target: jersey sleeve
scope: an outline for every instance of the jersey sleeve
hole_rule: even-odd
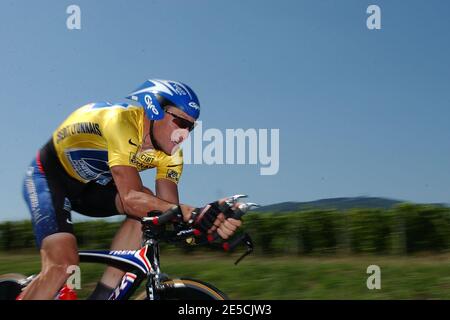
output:
[[[136,167],[135,157],[138,147],[138,140],[139,130],[137,122],[133,120],[130,112],[124,111],[116,114],[107,121],[104,128],[104,136],[107,142],[108,152],[108,164],[110,168],[114,166],[122,165]]]
[[[177,184],[180,180],[183,169],[183,154],[181,149],[171,156],[167,156],[160,164],[157,168],[156,180],[161,179],[167,179]]]

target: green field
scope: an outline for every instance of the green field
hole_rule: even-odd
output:
[[[179,254],[171,253],[167,255],[162,252],[162,270],[172,276],[192,277],[209,282],[228,294],[230,298],[239,299],[450,299],[450,255],[435,255],[416,257],[390,257],[386,256],[346,257],[307,257],[271,257],[249,256],[237,266],[233,264],[235,256],[196,254]],[[39,257],[33,253],[4,253],[0,254],[0,274],[13,272],[28,274],[36,272],[39,268]],[[94,286],[96,280],[102,272],[102,267],[94,264],[82,264],[82,289],[79,293],[79,297],[84,297]],[[368,290],[366,286],[367,275],[366,268],[373,263],[381,268],[381,290]]]

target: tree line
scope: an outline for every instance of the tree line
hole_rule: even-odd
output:
[[[406,204],[400,204],[391,209],[354,209],[346,211],[315,209],[283,213],[267,212],[249,213],[244,218],[244,229],[253,237],[256,253],[264,255],[282,254],[287,255],[380,254],[403,255],[421,252],[430,252],[441,253],[450,250],[450,208],[442,206]],[[121,222],[108,222],[99,220],[95,221],[75,223],[74,228],[80,248],[99,249],[108,249],[112,239]],[[26,220],[19,222],[5,222],[0,224],[0,251],[10,251],[19,249],[34,248],[35,242],[31,222]],[[183,251],[191,251],[197,248],[184,247]],[[170,248],[163,245],[163,250]]]

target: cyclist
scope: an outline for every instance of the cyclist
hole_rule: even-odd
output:
[[[225,219],[218,206],[213,204],[199,208],[179,203],[177,184],[182,173],[183,161],[180,145],[193,129],[200,113],[200,103],[194,91],[185,84],[175,81],[151,79],[147,81],[127,98],[138,103],[132,104],[90,103],[74,111],[54,132],[51,139],[38,152],[28,169],[24,180],[23,193],[31,214],[37,245],[40,250],[42,267],[40,273],[22,293],[21,299],[52,299],[70,275],[66,272],[69,266],[78,264],[77,244],[71,219],[71,210],[87,216],[102,217],[124,214],[126,218],[112,241],[111,250],[134,250],[140,247],[141,234],[139,218],[145,216],[151,211],[179,210],[186,222],[195,215],[195,225],[203,232],[216,232],[224,239],[230,237],[242,222],[234,219]],[[107,299],[123,275],[123,271],[109,266],[90,298],[95,299]],[[155,193],[143,185],[139,172],[156,167]]]

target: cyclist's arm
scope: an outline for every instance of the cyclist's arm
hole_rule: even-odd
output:
[[[115,183],[125,211],[128,214],[137,217],[142,217],[147,216],[147,213],[153,210],[157,210],[164,211],[168,210],[177,203],[162,200],[157,197],[144,192],[142,181],[136,168],[131,166],[118,165],[111,167],[111,172]],[[186,221],[190,216],[190,212],[195,208],[185,205],[181,205],[183,211],[183,215]]]
[[[157,171],[155,183],[155,187],[157,197],[164,200],[168,201],[172,203],[179,203],[178,187],[177,186],[183,170],[183,155],[180,149],[179,151],[170,157],[167,157],[161,161],[157,167]]]
[[[179,197],[177,184],[167,179],[157,179],[155,183],[156,189],[156,196],[160,199],[173,203],[178,204],[179,202]]]

